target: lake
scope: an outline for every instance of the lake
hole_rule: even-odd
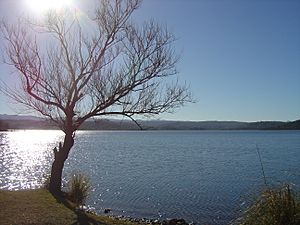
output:
[[[113,214],[126,216],[164,219],[169,218],[183,218],[190,222],[195,222],[199,224],[226,224],[238,217],[245,208],[265,186],[256,145],[259,148],[268,185],[278,185],[284,183],[292,183],[295,190],[300,190],[300,131],[78,131],[76,135],[75,144],[65,165],[64,173],[67,181],[71,175],[78,171],[88,175],[92,184],[92,191],[87,203],[91,208],[100,214],[106,208],[111,208]],[[63,137],[63,133],[58,131],[32,130],[0,132],[0,188],[14,190],[40,187],[45,179],[43,175],[47,173],[50,169],[53,153],[52,149]]]

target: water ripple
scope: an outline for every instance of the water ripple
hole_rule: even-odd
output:
[[[40,187],[43,183],[44,180],[43,175],[49,172],[52,154],[52,150],[55,145],[62,136],[60,132],[56,131],[26,130],[22,131],[8,132],[0,132],[0,181],[1,179],[0,188],[12,190],[25,189],[30,189]]]
[[[298,188],[300,183],[299,157],[300,141],[300,131],[260,131],[242,132],[232,131],[228,132],[214,131],[155,131],[137,132],[79,131],[76,136],[76,142],[65,165],[64,173],[65,181],[69,179],[71,173],[80,171],[89,175],[91,179],[93,189],[88,204],[99,212],[103,212],[103,208],[112,208],[114,214],[122,214],[135,217],[166,218],[181,217],[202,224],[213,224],[220,225],[227,224],[239,215],[240,210],[245,208],[251,199],[263,185],[259,161],[255,149],[257,144],[260,148],[266,174],[270,183],[285,182],[293,182]],[[62,133],[58,131],[18,131],[0,133],[0,188],[14,190],[40,187],[43,182],[43,174],[48,172],[52,161],[52,149],[62,138]]]

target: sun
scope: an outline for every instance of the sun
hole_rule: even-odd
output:
[[[49,10],[59,10],[68,7],[70,7],[72,3],[72,0],[26,0],[26,5],[27,5],[34,11],[40,13],[42,13]]]

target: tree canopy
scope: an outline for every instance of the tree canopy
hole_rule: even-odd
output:
[[[54,149],[54,161],[52,165],[50,183],[50,189],[52,193],[60,193],[63,167],[73,145],[75,132],[85,120],[96,116],[119,115],[128,117],[137,123],[133,116],[148,116],[169,112],[191,100],[191,95],[186,84],[178,81],[175,75],[177,74],[176,65],[179,59],[174,49],[175,36],[165,28],[152,21],[142,23],[135,23],[131,18],[133,12],[139,8],[141,0],[102,0],[97,2],[94,13],[82,20],[76,11],[49,11],[42,22],[19,20],[16,24],[1,23],[1,31],[6,42],[5,49],[5,62],[14,68],[20,80],[21,88],[15,89],[5,84],[2,90],[14,100],[52,120],[65,133],[64,142]]]
[[[169,112],[192,99],[186,83],[182,84],[173,76],[177,74],[176,67],[179,58],[174,49],[173,44],[176,38],[167,29],[151,21],[138,24],[130,19],[131,15],[142,3],[138,0],[116,1],[100,1],[94,13],[82,21],[77,12],[69,11],[60,12],[50,11],[42,22],[29,22],[24,20],[12,25],[2,24],[2,33],[7,41],[6,50],[6,62],[14,67],[20,76],[22,87],[17,90],[6,87],[5,92],[15,100],[53,120],[61,129],[66,130],[66,117],[72,117],[71,125],[74,131],[87,119],[95,116],[112,115],[122,115],[133,119],[133,115],[153,115],[165,112]]]

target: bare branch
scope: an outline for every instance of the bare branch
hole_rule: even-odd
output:
[[[139,25],[131,21],[132,14],[141,4],[141,0],[102,0],[98,3],[94,14],[88,22],[89,26],[85,25],[87,21],[82,21],[68,11],[62,15],[54,12],[49,13],[44,23],[33,23],[20,20],[15,26],[3,22],[0,27],[3,36],[6,41],[6,63],[14,68],[19,76],[20,86],[17,91],[7,86],[1,90],[16,101],[54,121],[62,130],[74,132],[87,119],[95,116],[114,115],[126,116],[132,120],[140,127],[134,116],[151,116],[166,112],[170,112],[192,100],[188,85],[178,82],[176,66],[179,59],[174,49],[175,36],[166,29],[152,21]]]

